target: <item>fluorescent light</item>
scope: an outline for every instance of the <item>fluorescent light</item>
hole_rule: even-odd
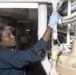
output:
[[[38,3],[0,3],[0,8],[38,8]]]
[[[27,32],[31,31],[29,30],[31,29],[26,29]]]

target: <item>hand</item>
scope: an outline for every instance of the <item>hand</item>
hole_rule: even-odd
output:
[[[58,12],[52,12],[52,16],[51,14],[48,25],[49,26],[53,29],[55,25],[59,22],[60,14],[59,16]]]

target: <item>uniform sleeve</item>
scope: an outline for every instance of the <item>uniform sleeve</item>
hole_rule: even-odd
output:
[[[43,39],[40,39],[34,46],[27,50],[23,50],[19,51],[18,50],[16,51],[17,50],[13,51],[9,50],[5,53],[4,60],[6,62],[4,62],[6,66],[6,68],[14,68],[12,67],[18,68],[22,68],[23,66],[32,64],[38,61],[46,54],[47,44]],[[44,52],[40,55],[37,54],[38,51],[42,49],[43,51]]]
[[[42,38],[36,43],[36,44],[31,47],[31,49],[36,55],[39,50],[43,50],[43,53],[46,52],[47,44]],[[42,55],[43,55],[44,54],[42,54]]]

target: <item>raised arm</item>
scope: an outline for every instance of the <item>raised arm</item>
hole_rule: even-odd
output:
[[[60,17],[58,13],[57,12],[53,12],[51,16],[50,17],[47,29],[46,30],[44,33],[44,35],[42,37],[46,43],[49,39],[51,33],[52,35],[53,29],[54,31],[54,27],[58,22]]]

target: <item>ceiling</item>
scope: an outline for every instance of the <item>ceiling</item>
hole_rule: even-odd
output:
[[[7,16],[15,19],[15,21],[16,19],[18,23],[27,23],[31,22],[34,23],[35,22],[36,23],[38,19],[38,9],[35,9],[31,8],[33,9],[19,8],[0,8],[0,16]],[[67,4],[68,6],[67,2],[68,4],[67,0],[65,0],[59,10],[58,10],[61,15],[64,16],[62,15],[67,15],[68,10],[67,9]],[[75,5],[76,1],[74,0],[72,2],[72,11],[75,11],[76,10]],[[49,14],[52,9],[51,4],[49,4],[47,5],[48,9],[48,17],[49,15]]]
[[[20,22],[21,25],[25,25],[27,28],[27,26],[31,29],[37,29],[38,22],[37,24],[38,16],[38,10],[36,9],[32,9],[18,8],[2,8],[4,9],[0,8],[0,16],[3,16],[10,17],[16,20],[19,25]],[[30,25],[30,23],[31,23],[31,24]]]
[[[1,7],[0,12],[0,16],[6,16],[11,17],[18,21],[18,22],[22,22],[26,21],[24,22],[37,19],[37,14],[38,16],[37,11],[37,9],[29,9],[15,8],[4,8],[2,9]],[[33,13],[34,13],[34,14],[33,15]]]

